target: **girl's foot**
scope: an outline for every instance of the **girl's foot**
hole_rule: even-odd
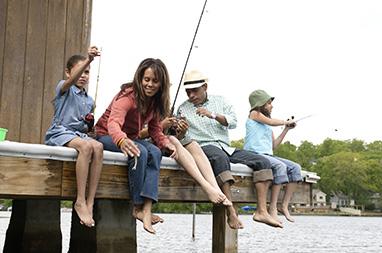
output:
[[[92,218],[86,205],[85,202],[83,203],[76,201],[75,205],[74,203],[74,208],[80,220],[80,223],[89,227],[93,227],[94,225],[94,221]]]
[[[278,211],[285,216],[286,219],[290,222],[295,222],[294,218],[290,215],[288,208],[287,207],[285,208],[279,208]]]
[[[276,220],[271,217],[267,212],[267,214],[263,214],[255,213],[253,215],[253,219],[254,221],[263,223],[273,227],[278,227],[283,228],[282,224]]]

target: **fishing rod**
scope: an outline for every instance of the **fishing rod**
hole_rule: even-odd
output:
[[[185,72],[189,59],[194,43],[202,18],[204,13],[207,2],[207,0],[205,0],[202,11],[200,15],[198,23],[194,34],[193,38],[188,54],[184,67],[182,73],[177,89],[176,93],[171,109],[170,115],[173,115],[175,107],[175,105],[178,95],[183,78]]]
[[[98,91],[100,76],[101,62],[102,52],[102,48],[101,46],[99,52],[101,53],[99,57],[98,66],[98,70],[96,82],[96,87],[94,99],[94,109],[93,113],[95,112],[96,104],[97,99]]]

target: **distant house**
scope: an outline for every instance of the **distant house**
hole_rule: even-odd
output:
[[[355,201],[346,195],[342,193],[336,193],[332,195],[331,196],[330,198],[331,208],[334,209],[341,207],[347,207],[351,206],[351,207],[355,206]]]
[[[318,189],[313,189],[312,193],[313,199],[313,206],[318,207],[322,206],[326,206],[326,196],[327,194]]]
[[[371,201],[374,205],[375,210],[381,211],[382,209],[382,197],[380,193],[374,193],[371,197]]]

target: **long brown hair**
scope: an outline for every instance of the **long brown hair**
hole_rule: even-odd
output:
[[[145,113],[150,105],[147,104],[147,100],[143,90],[142,84],[142,80],[144,76],[145,69],[151,68],[155,75],[156,79],[158,79],[161,85],[158,92],[154,95],[153,100],[153,108],[160,118],[164,118],[169,114],[170,108],[170,84],[169,75],[166,66],[160,59],[148,58],[142,61],[139,65],[135,73],[133,81],[122,85],[121,90],[125,89],[128,87],[132,87],[135,92],[138,110]]]

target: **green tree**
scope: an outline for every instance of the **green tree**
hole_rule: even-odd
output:
[[[244,139],[242,138],[243,139],[235,140],[231,141],[231,146],[239,149],[243,149],[244,143]]]
[[[274,154],[279,157],[280,157],[294,161],[296,161],[298,160],[297,153],[296,154],[297,147],[289,142],[288,140],[287,142],[280,144],[278,148],[274,150]]]
[[[308,170],[313,166],[317,159],[317,150],[316,146],[312,143],[307,141],[303,141],[299,147],[298,146],[297,155],[296,153],[297,157],[296,163],[297,161],[303,168]]]
[[[321,158],[318,161],[314,168],[321,178],[318,183],[320,189],[327,193],[337,193],[341,192],[354,199],[359,204],[365,204],[372,188],[368,182],[369,177],[368,174],[368,162],[364,160],[360,154],[346,151],[344,152],[339,152],[335,154]]]

